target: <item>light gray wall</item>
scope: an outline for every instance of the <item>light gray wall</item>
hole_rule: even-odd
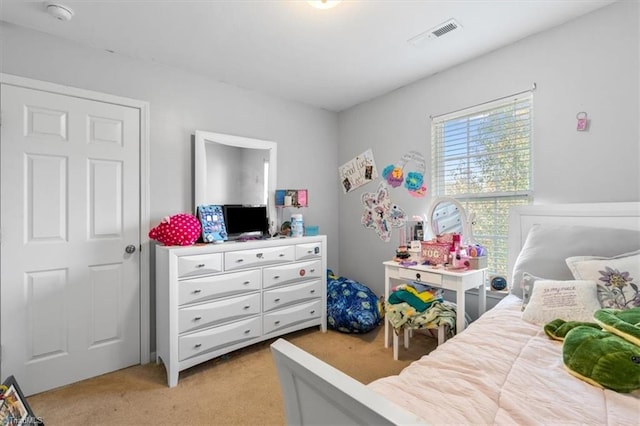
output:
[[[534,195],[536,203],[619,201],[640,200],[639,103],[639,3],[622,1],[545,32],[528,38],[340,113],[339,118],[339,165],[372,147],[379,172],[409,150],[421,151],[427,159],[427,182],[430,189],[430,117],[529,89],[534,82],[538,85],[534,95]],[[392,258],[398,243],[397,229],[389,243],[382,242],[373,231],[365,229],[360,223],[362,212],[361,196],[363,192],[375,192],[378,180],[339,197],[340,274],[362,281],[380,294],[383,290],[383,261]],[[398,188],[391,191],[392,201],[405,208],[409,215],[427,213],[430,200],[411,197],[406,190]],[[587,111],[592,124],[589,132],[576,132],[576,113]]]
[[[0,72],[146,101],[150,103],[150,202],[151,220],[154,225],[165,216],[182,212],[193,212],[192,201],[191,136],[195,129],[275,141],[278,145],[278,186],[282,188],[305,188],[309,190],[309,207],[301,210],[307,224],[319,225],[321,233],[328,236],[328,266],[338,269],[337,216],[333,213],[338,202],[337,181],[337,114],[313,107],[209,80],[197,75],[155,63],[144,62],[84,46],[0,21]],[[154,296],[154,274],[151,270],[151,291]],[[155,312],[152,300],[152,331]],[[285,216],[292,213],[295,209],[286,209]]]

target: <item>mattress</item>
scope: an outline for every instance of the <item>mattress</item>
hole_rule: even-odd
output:
[[[640,425],[640,390],[630,394],[618,393],[591,385],[569,374],[562,365],[562,343],[548,338],[541,327],[521,320],[521,299],[510,294],[495,307],[469,326],[466,330],[403,370],[399,375],[382,378],[370,383],[368,387],[431,424],[555,424]]]

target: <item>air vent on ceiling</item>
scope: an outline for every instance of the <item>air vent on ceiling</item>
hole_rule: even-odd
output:
[[[431,39],[435,39],[443,36],[455,30],[462,28],[460,24],[454,19],[451,19],[420,34],[409,39],[408,42],[416,46],[421,44],[426,41]]]

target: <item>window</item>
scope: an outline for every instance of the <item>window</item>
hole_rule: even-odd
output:
[[[491,273],[507,275],[507,248],[508,212],[511,207],[531,203],[532,185],[532,94],[528,92],[519,95],[436,117],[432,121],[432,190],[435,196],[445,196],[454,198],[461,202],[468,212],[476,213],[473,228],[474,241],[488,248],[488,268]]]

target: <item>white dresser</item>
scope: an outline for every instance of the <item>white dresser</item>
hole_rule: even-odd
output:
[[[163,362],[167,371],[168,386],[177,386],[179,372],[195,365],[243,347],[304,328],[319,325],[322,331],[326,332],[326,236],[316,236],[241,242],[230,242],[183,247],[175,246],[156,246],[156,338],[157,362]]]

